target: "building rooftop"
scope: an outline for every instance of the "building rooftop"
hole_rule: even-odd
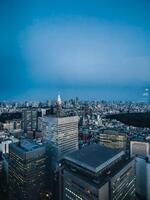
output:
[[[28,139],[22,139],[17,143],[13,143],[9,146],[16,148],[23,153],[24,152],[28,152],[32,151],[41,147],[43,147],[43,144],[42,143],[38,143],[35,141]]]
[[[39,144],[36,143],[32,141],[25,139],[26,140],[21,140],[20,143],[20,147],[26,151],[32,151],[34,149],[39,148]]]
[[[35,141],[27,139],[21,139],[20,142],[16,143],[11,143],[10,146],[10,155],[13,152],[23,159],[27,160],[32,158],[33,159],[38,158],[38,157],[43,155],[44,153],[45,155],[45,147],[43,143],[38,143]]]
[[[66,159],[76,164],[93,172],[96,173],[103,169],[110,164],[124,155],[124,151],[120,151],[115,149],[108,148],[104,146],[97,144],[93,144],[86,147],[71,153],[65,156],[65,160]]]

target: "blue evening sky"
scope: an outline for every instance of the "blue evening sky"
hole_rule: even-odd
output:
[[[64,99],[78,96],[84,99],[97,99],[114,100],[118,99],[127,100],[137,100],[141,98],[143,90],[150,87],[150,0],[51,0],[0,0],[0,98],[1,100],[42,99],[50,99],[56,97],[59,90]]]

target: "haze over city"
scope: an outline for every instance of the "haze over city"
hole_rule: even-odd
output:
[[[6,0],[0,2],[0,19],[1,23],[0,38],[0,61],[1,75],[0,82],[1,100],[44,99],[56,97],[59,90],[64,99],[77,96],[82,99],[128,100],[140,100],[144,89],[150,87],[150,11],[150,3],[148,0],[138,1],[134,0],[130,1],[113,1],[83,0],[69,1],[71,0],[55,1],[48,0],[42,1],[33,1]]]

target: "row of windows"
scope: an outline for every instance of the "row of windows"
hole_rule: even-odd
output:
[[[65,189],[68,193],[73,194],[71,195],[75,197],[74,200],[79,200],[77,199],[82,200],[84,199],[82,198],[78,195],[72,191],[68,188],[65,188]]]

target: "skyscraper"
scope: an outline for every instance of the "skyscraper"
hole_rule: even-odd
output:
[[[72,152],[76,150],[78,150],[78,125],[79,117],[77,116],[69,116],[64,113],[61,106],[61,99],[59,95],[58,97],[55,114],[49,116],[41,117],[40,116],[38,125],[39,129],[43,134],[43,138],[48,144],[47,146],[50,163],[49,167],[50,171],[51,182],[50,184],[51,189],[53,192],[53,194],[57,194],[57,198],[56,196],[53,198],[57,199],[61,199],[61,194],[62,190],[61,185],[62,185],[61,174],[61,169],[62,171],[61,165],[61,161],[66,154]]]
[[[67,153],[70,152],[74,151],[78,149],[78,120],[79,120],[78,116],[60,117],[54,116],[56,115],[50,115],[52,116],[47,116],[40,118],[39,119],[39,128],[43,133],[43,138],[49,141],[50,141],[52,147],[53,147],[57,150],[58,156],[59,157],[61,157]]]
[[[50,165],[49,167],[50,171],[51,183],[50,183],[53,193],[60,195],[61,191],[61,163],[63,156],[70,152],[72,152],[78,149],[78,116],[62,117],[58,117],[54,115],[55,116],[51,116],[40,118],[39,119],[39,127],[43,134],[43,138],[47,141],[48,145],[48,153],[50,161]],[[57,199],[62,197],[56,197]],[[59,194],[58,191],[58,187],[59,189]]]
[[[10,144],[10,150],[9,171],[9,194],[10,200],[37,200],[44,199],[45,192],[46,186],[46,157],[45,148],[43,145],[32,142],[28,140],[21,140],[19,143],[15,144]]]
[[[69,154],[65,156],[64,165],[64,200],[85,200],[83,199],[90,200],[101,200],[99,199],[106,200],[131,200],[135,198],[135,181],[134,160],[129,159],[125,156],[124,152],[98,145],[94,144],[96,145],[91,145],[82,149]]]
[[[36,109],[30,108],[32,109],[27,109],[23,110],[22,115],[22,127],[24,131],[25,132],[32,131],[36,131],[37,129],[38,118],[38,114]]]

